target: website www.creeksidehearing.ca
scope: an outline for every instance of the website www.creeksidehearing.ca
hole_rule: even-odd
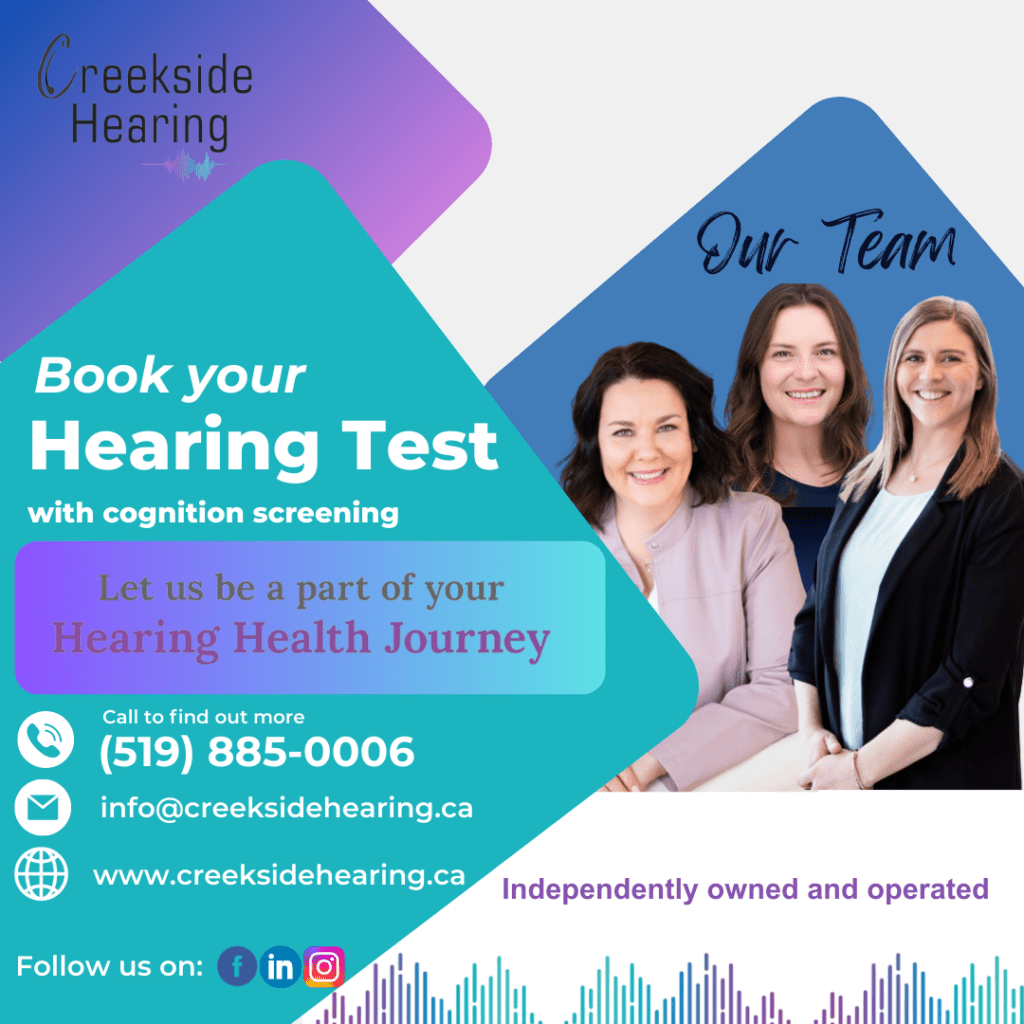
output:
[[[176,870],[168,868],[136,868],[92,869],[97,886],[163,886],[167,885],[200,886],[234,885],[260,887],[285,886],[363,886],[403,888],[417,892],[431,885],[464,887],[467,883],[464,870],[457,868],[396,868],[385,864],[372,868],[331,868],[318,863],[315,867],[298,867],[296,863],[281,865],[275,862],[268,866],[258,867],[241,863],[238,867],[220,868],[184,867]]]

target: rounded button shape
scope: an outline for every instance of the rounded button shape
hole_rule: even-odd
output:
[[[963,683],[964,687],[969,689],[974,686],[974,681],[972,677],[969,676],[964,678]]]
[[[47,711],[40,711],[31,715],[23,721],[19,729],[17,742],[19,750],[26,761],[36,767],[45,769],[55,767],[63,763],[71,753],[74,745],[74,733],[69,722],[61,715]]]
[[[57,783],[46,779],[36,779],[22,787],[15,799],[14,808],[17,821],[26,831],[39,836],[50,836],[61,830],[67,823],[71,814],[71,802],[67,791]]]
[[[246,947],[234,946],[225,950],[219,957],[217,963],[218,973],[224,982],[235,987],[246,985],[255,977],[258,967],[258,962],[254,954]]]
[[[656,542],[651,542],[650,546],[653,550],[657,550],[659,548],[659,544]]]
[[[275,988],[288,988],[298,980],[302,966],[302,962],[294,950],[286,946],[274,946],[265,951],[260,959],[258,969],[261,976],[268,985]]]

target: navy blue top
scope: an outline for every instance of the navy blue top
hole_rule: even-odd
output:
[[[793,543],[804,588],[809,591],[813,580],[813,572],[820,546],[827,532],[839,497],[840,481],[825,487],[817,487],[798,482],[776,471],[773,484],[769,493],[774,497],[783,498],[790,490],[795,492],[795,499],[782,507],[783,520],[789,531]]]

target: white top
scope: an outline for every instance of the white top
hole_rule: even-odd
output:
[[[863,745],[862,677],[867,644],[881,582],[897,549],[935,491],[909,496],[896,496],[882,489],[853,533],[841,556],[836,596],[835,658],[839,684],[841,737],[845,747],[856,750]]]

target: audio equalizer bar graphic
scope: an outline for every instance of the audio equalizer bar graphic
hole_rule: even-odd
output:
[[[739,988],[732,962],[722,969],[704,953],[702,970],[689,963],[678,974],[678,990],[657,999],[631,962],[622,979],[611,973],[610,957],[597,969],[593,985],[580,984],[578,1006],[562,1024],[792,1024],[774,991],[750,997]],[[1010,987],[1008,973],[996,956],[992,973],[980,980],[974,963],[960,980],[932,986],[943,994],[930,994],[926,972],[914,961],[908,973],[899,954],[883,968],[872,962],[869,985],[852,1000],[833,990],[813,1024],[1024,1024],[1024,983]],[[407,974],[402,954],[387,968],[374,963],[372,986],[362,995],[333,993],[313,1024],[544,1024],[527,1006],[527,985],[513,986],[509,969],[502,970],[502,957],[497,957],[495,972],[482,979],[475,964],[446,1000],[429,992],[428,973],[417,961]]]
[[[927,975],[914,961],[909,975],[901,973],[901,956],[897,953],[894,965],[889,964],[884,974],[879,974],[876,963],[871,965],[871,982],[858,999],[847,1002],[845,1016],[843,996],[830,993],[829,1004],[813,1024],[1001,1024],[1021,1024],[1024,1005],[1024,984],[1010,989],[1006,968],[1000,973],[1000,957],[995,957],[993,974],[986,977],[984,984],[976,982],[976,964],[970,964],[969,974],[952,986],[952,1001],[947,997],[944,1018],[942,996],[927,995]]]
[[[236,164],[219,162],[211,159],[209,153],[206,154],[202,163],[195,162],[187,151],[181,150],[176,156],[167,158],[163,163],[143,163],[142,166],[160,166],[165,168],[169,173],[176,174],[180,181],[184,182],[195,176],[196,180],[207,181],[214,168],[220,166],[232,166]]]

